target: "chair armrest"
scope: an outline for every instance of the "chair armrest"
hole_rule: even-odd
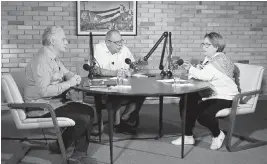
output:
[[[54,109],[50,104],[44,103],[11,103],[7,105],[9,106],[8,107],[17,109],[32,108],[39,108],[48,109],[49,113],[50,112],[53,123],[56,128],[59,128],[58,121],[57,123],[56,115],[54,111]]]
[[[249,91],[238,94],[240,97],[241,99],[243,96],[247,96],[259,94],[261,91],[262,90],[251,90],[253,91]]]
[[[249,91],[237,94],[234,98],[233,100],[231,113],[233,112],[237,113],[236,112],[238,105],[240,99],[245,96],[249,96],[258,94],[262,91],[260,90],[251,90],[253,91]]]

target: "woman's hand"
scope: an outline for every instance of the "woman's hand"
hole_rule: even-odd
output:
[[[189,61],[184,61],[183,65],[182,66],[184,69],[189,70],[192,65]]]

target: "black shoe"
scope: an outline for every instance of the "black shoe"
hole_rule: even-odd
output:
[[[51,142],[53,143],[49,143],[48,146],[49,151],[53,154],[61,154],[61,151],[59,147],[58,142]]]
[[[138,127],[140,122],[139,113],[135,112],[132,112],[129,117],[128,120],[125,120],[121,119],[120,121],[125,125],[127,125],[133,128],[137,128]]]
[[[121,124],[115,125],[114,124],[114,128],[113,128],[115,133],[119,133],[128,134],[134,135],[137,134],[136,130],[130,126],[120,123]]]
[[[48,148],[52,155],[53,154],[61,154],[61,152],[58,142],[53,142],[48,144]],[[65,150],[66,152],[66,156],[69,157],[73,154],[73,151],[74,149],[71,145],[69,148]]]
[[[90,136],[99,136],[99,133],[98,126],[94,126],[90,134],[92,135]],[[104,129],[102,126],[101,129],[100,135],[102,135],[104,130]]]
[[[72,163],[79,164],[97,164],[97,160],[94,158],[89,157],[87,153],[86,152],[74,151],[72,155],[72,156],[69,157],[68,161]]]

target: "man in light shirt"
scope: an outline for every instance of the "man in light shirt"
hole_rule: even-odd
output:
[[[94,56],[97,64],[97,68],[101,76],[117,76],[118,69],[128,70],[127,74],[130,75],[134,70],[129,69],[129,65],[125,63],[125,59],[128,58],[133,62],[136,60],[128,48],[123,44],[123,40],[119,31],[115,30],[111,30],[106,33],[105,41],[95,45],[94,50]],[[138,127],[139,123],[139,112],[146,97],[138,96],[133,96],[129,97],[125,96],[124,97],[120,96],[121,100],[119,104],[116,104],[118,109],[123,105],[126,105],[125,109],[120,119],[119,110],[116,114],[115,122],[114,128],[115,132],[133,132],[132,129]]]
[[[79,160],[86,155],[87,150],[89,143],[87,139],[91,131],[92,121],[89,120],[94,119],[94,112],[92,107],[78,102],[69,102],[64,104],[61,95],[68,91],[71,87],[81,83],[81,77],[73,73],[66,69],[59,59],[60,52],[65,52],[68,44],[66,37],[63,30],[60,26],[52,26],[47,28],[46,28],[42,36],[42,43],[43,47],[35,54],[33,58],[26,67],[26,81],[24,89],[24,98],[26,102],[45,102],[50,104],[54,107],[56,116],[59,117],[66,117],[75,121],[75,126],[66,128],[63,132],[62,135],[65,148],[69,148],[75,141],[79,141],[76,146],[72,155],[72,159]],[[28,112],[28,117],[51,117],[50,112],[43,110],[39,110],[35,111],[33,110]],[[57,142],[49,144],[49,148],[52,153],[61,153]]]

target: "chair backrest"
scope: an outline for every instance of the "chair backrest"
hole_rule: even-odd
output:
[[[1,76],[1,87],[6,99],[7,103],[24,103],[23,99],[19,90],[16,83],[11,75],[12,74],[5,74]],[[21,121],[26,119],[26,114],[24,110],[22,109],[11,109],[11,113],[17,127],[21,124]]]
[[[235,63],[235,64],[239,70],[239,81],[241,92],[251,91],[253,90],[257,90],[261,89],[262,78],[263,78],[264,67],[255,65],[247,64]],[[247,101],[246,104],[252,105],[253,110],[255,110],[259,94],[257,94]]]

